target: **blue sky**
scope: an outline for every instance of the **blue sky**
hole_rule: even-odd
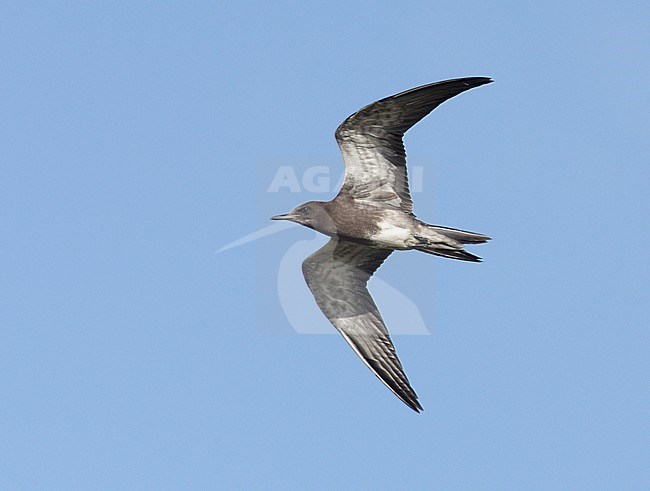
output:
[[[561,489],[647,489],[650,485],[649,300],[650,80],[648,2],[454,2],[338,2],[311,6],[301,2],[62,2],[12,2],[1,6],[0,159],[0,275],[2,341],[0,345],[0,486],[4,489]],[[332,132],[345,117],[368,102],[421,84],[463,76],[491,76],[496,82],[448,101],[408,133],[406,143],[412,165],[422,167],[422,190],[414,195],[416,214],[425,221],[487,233],[495,240],[473,249],[485,262],[471,265],[411,252],[392,255],[369,286],[385,292],[378,302],[393,332],[408,332],[408,326],[397,326],[403,308],[424,321],[428,335],[394,335],[395,345],[425,411],[416,415],[384,389],[338,335],[305,334],[296,318],[326,326],[314,304],[305,301],[292,321],[280,298],[280,263],[292,247],[294,260],[323,242],[311,231],[297,226],[215,255],[217,249],[271,224],[267,218],[308,199],[331,199],[342,166]],[[268,192],[269,181],[280,166],[289,166],[300,179],[313,166],[325,166],[333,182],[322,192]],[[297,298],[306,292],[298,269],[282,268]]]

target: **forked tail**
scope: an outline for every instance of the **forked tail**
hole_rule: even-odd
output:
[[[492,239],[488,236],[483,234],[445,227],[437,226],[429,226],[428,228],[433,231],[455,240],[463,244],[480,244]]]
[[[481,258],[468,252],[463,249],[456,250],[450,249],[445,249],[437,247],[430,246],[426,248],[422,247],[416,247],[415,249],[419,251],[443,257],[467,261],[476,262],[480,262],[483,260]]]
[[[463,244],[479,244],[487,242],[490,238],[489,236],[482,234],[455,229],[444,227],[423,224],[426,228],[427,236],[415,236],[421,242],[415,248],[415,250],[448,258],[474,262],[480,262],[481,258],[464,250]]]

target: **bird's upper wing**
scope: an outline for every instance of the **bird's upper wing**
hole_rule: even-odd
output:
[[[492,82],[491,78],[481,77],[470,77],[439,82],[415,88],[380,100],[361,109],[346,119],[337,129],[335,135],[345,161],[346,174],[341,193],[347,194],[356,199],[371,201],[400,209],[407,213],[412,213],[412,202],[409,191],[406,164],[406,154],[402,139],[405,132],[444,101],[469,89]]]
[[[395,350],[382,318],[366,287],[368,280],[390,254],[391,250],[374,248],[339,239],[331,239],[326,245],[307,258],[302,265],[304,277],[320,309],[341,334],[361,359],[380,380],[407,405],[418,412],[422,409],[397,357]]]

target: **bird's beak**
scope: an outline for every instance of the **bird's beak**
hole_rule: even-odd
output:
[[[278,215],[271,217],[271,220],[292,220],[294,216],[288,213],[286,214]]]

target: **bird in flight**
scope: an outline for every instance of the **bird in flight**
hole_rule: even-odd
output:
[[[329,202],[310,201],[271,219],[293,221],[329,236],[331,240],[302,263],[303,276],[320,309],[369,369],[401,400],[417,413],[422,407],[404,372],[382,317],[367,288],[368,280],[394,250],[414,250],[448,258],[478,262],[480,258],[466,251],[463,245],[484,243],[491,238],[482,234],[423,223],[415,217],[409,190],[403,134],[443,102],[467,90],[492,82],[489,77],[469,77],[438,82],[418,87],[377,101],[352,114],[337,129],[335,135],[345,162],[345,177],[339,194]]]

